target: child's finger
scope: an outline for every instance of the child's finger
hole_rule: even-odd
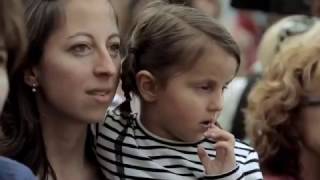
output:
[[[206,171],[207,171],[207,166],[208,168],[211,160],[207,153],[203,147],[199,145],[197,149],[197,151],[199,158],[203,165]]]
[[[234,154],[234,149],[233,145],[228,142],[224,141],[220,141],[216,143],[215,142],[214,146],[216,150],[216,157],[217,159],[229,156],[233,156]]]
[[[228,142],[224,141],[220,141],[213,145],[216,149],[216,158],[215,158],[217,161],[224,162],[227,168],[230,169],[234,168],[236,166],[236,162],[234,154],[234,149],[233,145]]]
[[[234,143],[235,139],[233,135],[230,133],[224,130],[216,128],[210,128],[209,130],[208,128],[208,132],[207,130],[204,135],[205,135],[206,138],[216,141],[227,141],[233,143]]]

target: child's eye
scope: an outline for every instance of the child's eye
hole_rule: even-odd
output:
[[[92,48],[89,45],[85,44],[79,44],[72,46],[69,50],[73,55],[78,56],[84,56],[88,55],[92,52]]]
[[[208,86],[201,86],[200,88],[204,90],[210,90],[212,88]]]
[[[198,88],[202,91],[209,92],[213,91],[213,89],[214,87],[210,85],[206,84],[202,85],[199,85]]]

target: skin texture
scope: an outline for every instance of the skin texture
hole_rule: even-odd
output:
[[[302,173],[302,177],[307,180],[313,180],[318,179],[320,175],[318,167],[320,166],[320,142],[319,133],[320,123],[319,119],[320,115],[320,106],[319,105],[315,106],[307,106],[301,109],[301,117],[300,124],[302,136],[301,153],[300,161],[303,166]],[[319,81],[318,76],[313,79],[311,83],[313,87],[310,90],[308,97],[312,97],[315,98],[320,97],[320,85]]]
[[[221,6],[219,0],[193,0],[192,2],[192,6],[195,8],[199,9],[208,15],[212,17],[218,18],[220,14],[221,8]]]

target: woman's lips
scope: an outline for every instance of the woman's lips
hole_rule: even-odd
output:
[[[100,103],[105,104],[109,103],[111,99],[109,95],[110,94],[110,90],[106,89],[95,89],[87,91],[87,95],[88,93],[91,97],[92,95],[96,101]]]

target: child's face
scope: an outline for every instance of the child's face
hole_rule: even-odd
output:
[[[67,3],[65,9],[65,21],[49,38],[44,48],[44,53],[40,63],[33,69],[40,91],[36,93],[40,111],[51,117],[59,116],[61,119],[66,118],[86,123],[95,122],[102,120],[107,107],[111,102],[115,93],[118,82],[118,74],[121,62],[120,51],[120,40],[115,18],[113,11],[108,1],[102,0],[74,0]],[[32,86],[32,82],[27,82],[29,86]]]
[[[0,113],[2,112],[3,106],[7,97],[9,87],[8,80],[7,70],[6,66],[7,62],[7,52],[5,47],[5,43],[4,40],[0,34]]]
[[[155,122],[148,126],[147,127],[150,131],[164,138],[178,141],[191,142],[195,142],[204,138],[203,133],[213,124],[215,124],[222,109],[223,97],[223,91],[225,87],[231,81],[235,74],[237,65],[235,58],[227,53],[222,49],[215,45],[210,45],[205,52],[196,62],[191,69],[176,76],[169,78],[166,87],[162,88],[157,95],[158,97],[155,104],[155,112],[158,112]]]

